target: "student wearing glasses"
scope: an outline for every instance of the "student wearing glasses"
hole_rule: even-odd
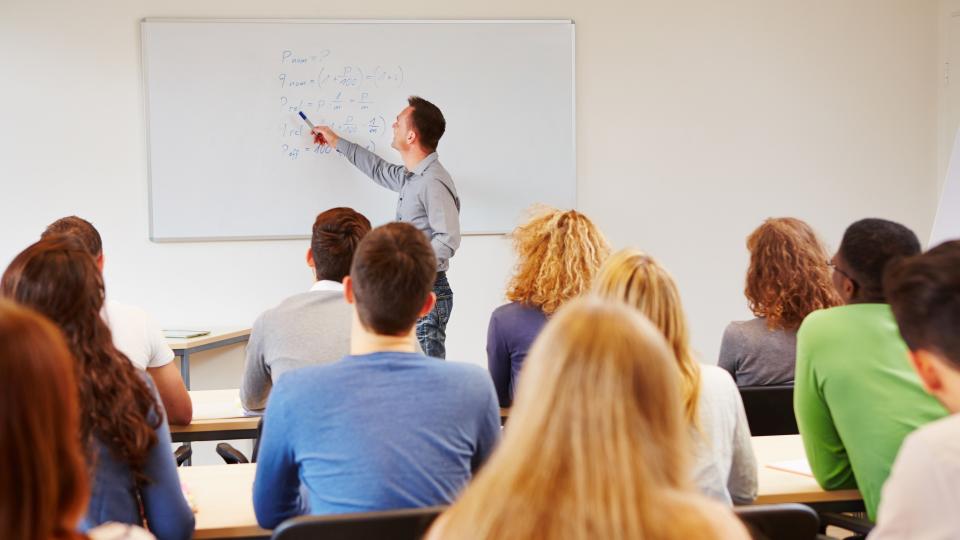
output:
[[[916,428],[944,416],[944,408],[924,391],[919,379],[908,363],[907,351],[882,286],[883,269],[894,259],[919,254],[920,246],[915,234],[901,224],[881,219],[862,219],[847,227],[838,251],[831,260],[833,284],[845,305],[811,313],[802,324],[797,335],[797,363],[794,400],[796,417],[811,468],[818,483],[826,490],[858,488],[863,496],[869,518],[875,519],[883,485],[904,438]]]

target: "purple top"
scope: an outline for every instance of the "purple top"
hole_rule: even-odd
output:
[[[488,367],[496,389],[501,407],[508,407],[512,404],[516,382],[523,363],[533,342],[548,320],[540,309],[516,302],[512,302],[496,309],[491,316],[488,329],[487,346]]]

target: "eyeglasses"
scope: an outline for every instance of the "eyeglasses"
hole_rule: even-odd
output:
[[[837,264],[832,261],[828,260],[827,265],[834,271],[836,271],[856,285],[857,283],[855,279],[846,272],[840,268]]]

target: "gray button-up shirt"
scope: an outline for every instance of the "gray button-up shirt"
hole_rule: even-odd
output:
[[[438,154],[434,152],[427,156],[411,171],[400,165],[392,164],[356,144],[341,138],[337,144],[336,150],[345,156],[355,166],[380,185],[399,193],[396,216],[396,220],[408,222],[426,234],[435,252],[438,263],[438,271],[447,271],[450,260],[461,243],[459,216],[460,201],[451,177],[438,160]]]

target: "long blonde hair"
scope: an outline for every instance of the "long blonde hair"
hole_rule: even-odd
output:
[[[503,441],[473,482],[440,521],[435,536],[470,539],[664,539],[689,537],[693,528],[700,538],[710,534],[691,502],[687,476],[688,438],[680,407],[677,370],[670,351],[657,329],[636,311],[622,304],[589,297],[571,301],[552,318],[536,341],[523,367],[517,397]]]
[[[624,249],[612,255],[602,267],[596,281],[595,290],[602,297],[618,299],[639,310],[661,331],[673,352],[682,377],[681,387],[684,415],[689,424],[699,427],[698,407],[701,375],[699,366],[690,349],[687,323],[676,284],[668,272],[653,258],[638,250]]]
[[[508,300],[539,308],[545,315],[551,315],[565,302],[589,290],[593,279],[601,264],[609,253],[609,246],[603,235],[586,216],[574,210],[563,211],[548,207],[538,207],[533,210],[533,216],[510,234],[519,259],[514,273],[508,285],[506,296]]]

